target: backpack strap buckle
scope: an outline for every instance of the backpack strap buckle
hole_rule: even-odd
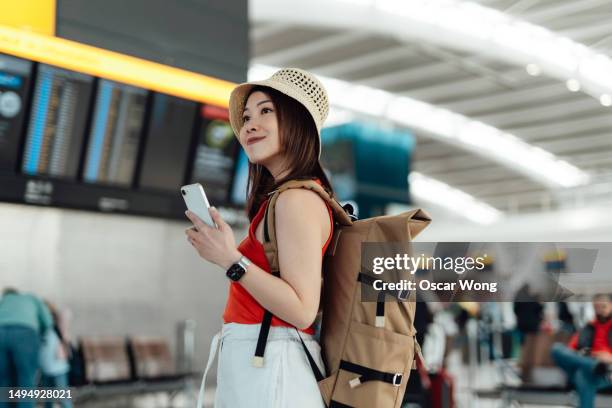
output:
[[[408,298],[409,294],[409,291],[407,290],[400,290],[397,296],[398,300],[403,301],[404,301]]]
[[[362,381],[361,380],[361,376],[359,376],[349,381],[349,386],[352,388],[354,388],[360,385],[361,385]]]
[[[397,387],[401,386],[401,383],[403,378],[403,374],[401,373],[395,373],[392,380],[392,384]]]
[[[374,381],[381,381],[397,387],[401,386],[403,378],[403,372],[391,373],[381,371],[343,360],[341,360],[339,368],[341,369],[358,375],[358,376],[349,381],[350,388],[354,388],[365,382]]]

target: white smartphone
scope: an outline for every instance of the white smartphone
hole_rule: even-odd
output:
[[[216,226],[211,217],[208,210],[210,206],[203,188],[200,183],[194,183],[196,184],[185,185],[181,187],[181,194],[188,209],[199,217],[204,222],[210,226],[216,228]]]

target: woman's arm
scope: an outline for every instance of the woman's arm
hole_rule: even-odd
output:
[[[329,235],[331,226],[327,209],[324,202],[316,193],[301,189],[285,191],[280,195],[276,204],[275,213],[276,230],[281,278],[275,277],[252,263],[239,282],[261,305],[277,317],[299,328],[309,327],[315,319],[318,308],[321,284],[322,248]],[[240,254],[236,248],[231,228],[223,221],[217,211],[211,210],[211,216],[220,229],[210,228],[188,211],[187,215],[198,229],[198,232],[190,228],[186,231],[189,240],[203,258],[226,269],[239,259]]]
[[[329,235],[331,226],[328,211],[323,201],[316,193],[302,189],[286,190],[279,196],[275,209],[276,230],[281,280],[273,276],[255,265],[251,264],[240,283],[262,306],[279,318],[299,328],[307,328],[313,323],[318,310],[321,285],[322,249]]]

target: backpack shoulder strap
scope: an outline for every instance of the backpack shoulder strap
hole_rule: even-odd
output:
[[[264,223],[264,240],[263,245],[272,273],[280,271],[279,270],[275,224],[275,206],[279,196],[283,192],[290,189],[308,189],[318,194],[331,208],[333,213],[334,221],[339,224],[348,226],[353,223],[350,217],[336,199],[319,184],[315,181],[311,179],[304,180],[291,180],[284,183],[278,188],[270,193],[270,198],[267,205],[263,221]]]
[[[335,221],[342,225],[352,225],[352,220],[339,203],[323,187],[310,178],[309,180],[292,180],[282,184],[279,188],[270,193],[271,196],[267,204],[263,221],[264,223],[264,239],[263,246],[271,271],[274,276],[280,277],[280,272],[278,258],[278,252],[275,225],[275,205],[281,193],[289,189],[302,188],[308,189],[317,193],[332,208]],[[253,363],[254,367],[262,367],[264,363],[264,355],[269,331],[271,324],[272,314],[269,310],[265,310],[257,342]],[[305,350],[315,376],[322,376],[310,354],[304,345]]]

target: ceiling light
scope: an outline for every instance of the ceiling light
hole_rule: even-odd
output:
[[[526,70],[529,75],[534,76],[539,76],[541,73],[541,68],[536,64],[529,64],[526,66]]]
[[[612,96],[609,94],[604,94],[600,96],[600,101],[603,106],[608,107],[612,106]]]
[[[566,85],[569,91],[570,90],[572,92],[576,92],[580,91],[581,87],[580,83],[575,79],[570,79],[566,81]]]

